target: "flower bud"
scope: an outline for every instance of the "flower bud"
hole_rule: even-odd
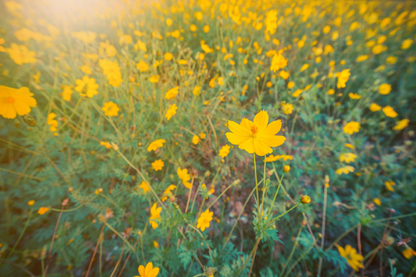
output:
[[[290,171],[290,166],[286,165],[283,167],[284,174],[285,173],[286,173]]]
[[[311,200],[309,196],[305,195],[301,197],[301,203],[304,204],[309,204]]]

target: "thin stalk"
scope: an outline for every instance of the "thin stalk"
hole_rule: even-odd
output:
[[[322,232],[321,230],[322,236],[321,243],[321,247],[322,251],[324,249],[325,231],[326,216],[327,198],[327,186],[325,183],[324,188],[324,204],[323,211],[322,228]],[[322,256],[319,260],[318,276],[321,276],[322,263],[323,261]]]
[[[14,246],[11,251],[6,258],[6,260],[12,255],[15,249],[19,243],[25,232],[28,226],[31,216],[32,216],[33,208],[31,207],[30,209],[28,218],[23,229],[22,230],[22,231],[19,236]]]
[[[298,240],[300,235],[303,228],[303,226],[302,225],[298,232],[297,237],[294,244],[290,254],[280,274],[282,276],[285,271],[285,270],[287,266],[291,260],[295,251],[295,250],[298,245]]]
[[[260,209],[259,202],[258,185],[257,179],[256,164],[255,153],[253,153],[253,159],[254,165],[253,163],[255,176],[256,188],[256,199],[258,211],[259,223],[261,220]]]
[[[279,184],[274,197],[271,205],[270,206],[270,210],[267,216],[268,217],[269,217],[272,211],[274,204],[280,188],[281,186],[282,180],[284,176],[284,173],[283,173],[281,178],[280,179]]]

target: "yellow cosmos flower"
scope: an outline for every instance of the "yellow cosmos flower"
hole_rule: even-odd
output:
[[[119,107],[114,102],[110,101],[105,103],[103,108],[102,109],[105,113],[105,115],[110,117],[117,116],[119,111]]]
[[[387,106],[382,109],[382,110],[387,117],[395,118],[398,114],[396,113],[392,107],[388,106]]]
[[[57,130],[58,125],[58,121],[55,119],[56,115],[55,113],[49,113],[47,117],[47,124],[50,125],[50,131],[52,132],[56,132]]]
[[[338,81],[337,84],[337,88],[342,88],[346,87],[346,83],[349,79],[350,74],[350,69],[346,69],[338,73],[337,74]]]
[[[92,98],[93,96],[98,94],[97,88],[98,90],[99,85],[95,83],[95,79],[94,78],[90,78],[87,76],[85,76],[81,79],[77,79],[76,82],[77,86],[75,88],[76,91],[80,93],[81,96],[87,96],[88,98]]]
[[[163,168],[164,164],[164,162],[160,159],[155,161],[151,164],[152,166],[152,167],[155,171],[159,171]]]
[[[27,204],[30,206],[32,206],[36,203],[35,202],[34,200],[30,200],[30,202],[29,200]]]
[[[386,181],[384,182],[387,189],[388,190],[393,192],[394,190],[393,186],[395,186],[395,183],[392,181]]]
[[[244,117],[240,124],[232,121],[228,121],[228,126],[231,132],[226,133],[227,138],[231,144],[238,145],[240,149],[246,150],[249,153],[255,153],[260,156],[272,153],[272,147],[277,147],[283,144],[286,140],[284,136],[275,136],[281,130],[281,120],[272,121],[268,126],[269,117],[266,111],[260,111],[255,117],[253,122],[245,118]]]
[[[344,126],[343,131],[346,133],[352,135],[354,133],[360,132],[359,131],[360,127],[360,123],[353,121],[348,123]]]
[[[361,255],[357,253],[356,249],[353,248],[349,245],[348,244],[345,248],[345,249],[340,246],[337,246],[339,252],[341,256],[345,258],[350,266],[356,271],[359,271],[359,268],[364,268],[362,262],[364,259],[365,258]]]
[[[164,202],[167,200],[168,196],[170,196],[171,195],[173,190],[176,189],[177,186],[176,186],[172,184],[170,185],[169,186],[165,191],[164,190],[163,196],[161,200]]]
[[[182,169],[179,167],[178,166],[177,173],[178,177],[179,177],[186,188],[191,189],[192,187],[192,183],[188,182],[191,178],[189,174],[188,175],[188,170],[186,168]]]
[[[367,55],[362,55],[356,58],[356,62],[361,62],[366,60],[370,57]]]
[[[112,146],[109,142],[105,142],[101,141],[100,144],[100,145],[104,146],[108,149],[112,148]]]
[[[159,227],[159,223],[154,220],[157,220],[161,218],[160,214],[162,210],[162,207],[157,207],[157,203],[154,203],[152,207],[151,208],[151,218],[150,216],[149,221],[153,229],[155,229]]]
[[[404,119],[397,122],[397,124],[391,129],[398,131],[402,130],[407,127],[410,121],[409,119]]]
[[[381,200],[378,198],[374,198],[373,201],[376,205],[380,206],[381,204]]]
[[[287,59],[286,59],[280,54],[275,54],[273,57],[272,62],[270,68],[271,71],[275,72],[280,69],[283,69],[287,64]]]
[[[345,154],[341,154],[339,158],[340,161],[343,162],[349,163],[354,162],[356,157],[358,157],[355,154],[351,153],[343,153]]]
[[[352,99],[361,99],[362,96],[356,93],[349,93],[349,97]]]
[[[219,156],[223,158],[224,158],[229,154],[230,150],[230,146],[228,145],[224,145],[219,151]]]
[[[165,115],[165,118],[169,121],[172,117],[173,116],[175,115],[178,108],[176,105],[177,104],[172,104],[174,105],[169,105],[169,108]]]
[[[208,229],[213,218],[213,212],[210,212],[208,208],[205,212],[201,213],[200,218],[199,216],[198,221],[197,228],[198,228],[203,232],[207,227]]]
[[[389,84],[381,84],[379,87],[379,93],[383,95],[386,95],[390,93],[391,89],[391,85]]]
[[[194,135],[192,139],[192,143],[195,145],[197,145],[198,144],[200,139],[199,138],[197,135]]]
[[[159,82],[160,76],[158,75],[152,75],[150,79],[148,80],[152,83],[156,83]]]
[[[144,193],[147,193],[148,191],[152,191],[151,190],[148,184],[144,181],[142,181],[142,182],[139,186],[139,188],[143,189]]]
[[[413,40],[411,39],[406,39],[402,42],[401,49],[403,49],[404,50],[410,48],[410,47],[413,43]]]
[[[301,67],[300,72],[302,72],[309,68],[309,64],[305,64]]]
[[[145,267],[142,265],[139,266],[138,271],[140,275],[138,276],[137,275],[133,277],[156,277],[157,276],[159,272],[159,268],[158,267],[154,267],[153,269],[153,265],[152,262],[149,262]]]
[[[295,85],[296,84],[292,81],[288,82],[287,88],[290,89],[294,87]]]
[[[292,114],[293,110],[293,106],[294,105],[290,104],[287,103],[283,105],[282,110],[283,108],[283,113],[287,115]]]
[[[381,110],[381,107],[375,103],[372,103],[369,108],[372,112],[375,112]]]
[[[140,72],[145,72],[149,70],[149,64],[148,64],[142,60],[140,60],[139,63],[136,63],[136,68],[139,69]]]
[[[64,85],[62,95],[63,99],[68,102],[71,101],[71,97],[73,92],[72,90],[72,86]]]
[[[45,207],[41,207],[40,209],[39,207],[38,214],[41,215],[42,215],[49,211],[49,208]]]
[[[410,247],[406,247],[406,249],[402,251],[403,255],[406,259],[410,259],[413,257],[411,256],[416,256],[416,251],[415,251],[411,248]]]
[[[23,45],[18,45],[14,43],[12,43],[10,48],[6,49],[10,57],[16,64],[20,65],[28,63],[34,63],[37,61],[35,57],[36,53],[33,51],[29,51],[27,47]]]
[[[30,92],[28,88],[24,87],[17,89],[11,88],[4,86],[0,86],[0,115],[6,118],[11,119],[15,118],[17,114],[21,116],[30,113],[32,107],[36,107],[37,103],[33,97],[33,93]]]
[[[148,146],[147,151],[149,152],[157,150],[159,148],[163,147],[163,145],[166,141],[163,139],[158,139],[154,141]]]
[[[293,160],[293,157],[290,155],[279,155],[273,156],[275,155],[268,155],[270,156],[266,157],[266,162],[272,162],[282,159],[285,161],[289,160]]]
[[[178,93],[179,87],[180,86],[177,86],[167,91],[165,95],[165,99],[169,100],[175,98]]]
[[[350,172],[354,172],[354,168],[351,166],[344,166],[346,167],[342,167],[336,170],[335,173],[339,175],[344,174],[349,174]]]

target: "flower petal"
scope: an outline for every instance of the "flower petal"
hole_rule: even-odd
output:
[[[238,136],[249,136],[251,135],[250,131],[244,128],[235,122],[231,121],[228,121],[228,126],[231,132],[232,132]]]
[[[20,101],[15,101],[17,102],[13,103],[13,106],[17,113],[18,114],[22,116],[23,115],[30,113],[31,110],[29,106],[26,104]]]
[[[257,137],[257,139],[266,145],[272,147],[277,147],[281,145],[285,142],[286,138],[283,136],[272,136],[268,137]]]
[[[150,277],[156,277],[157,276],[159,272],[159,268],[156,267],[155,269],[154,267],[149,276]]]
[[[142,265],[140,265],[138,269],[140,276],[145,276],[145,267]]]
[[[273,150],[268,146],[256,138],[253,143],[254,147],[254,149],[257,155],[262,156],[266,155],[267,154],[272,153]]]
[[[153,269],[153,265],[152,262],[150,262],[146,265],[145,272],[146,276],[148,276],[152,270]]]
[[[248,136],[239,136],[233,133],[228,132],[227,134],[226,132],[226,136],[228,140],[231,144],[238,145],[251,138]]]
[[[263,131],[258,133],[259,138],[260,137],[267,136],[272,136],[279,132],[281,128],[282,123],[281,120],[277,120],[272,122],[266,127],[267,128]]]
[[[245,150],[249,153],[250,153],[250,154],[254,152],[253,139],[251,138],[247,140],[241,144],[239,146],[240,149]]]
[[[262,110],[264,111],[260,111],[255,117],[253,121],[253,124],[258,127],[258,132],[261,132],[266,129],[268,123],[269,117],[266,111]]]

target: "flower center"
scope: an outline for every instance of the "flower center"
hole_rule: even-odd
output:
[[[13,97],[9,97],[5,99],[6,102],[11,104],[15,102],[15,99]]]
[[[258,127],[254,125],[251,127],[251,131],[254,137],[256,135],[258,131]]]

